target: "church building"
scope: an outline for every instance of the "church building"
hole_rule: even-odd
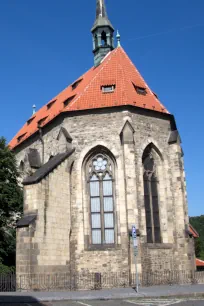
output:
[[[21,174],[24,191],[24,215],[17,225],[17,275],[65,273],[72,275],[79,273],[124,273],[130,275],[136,271],[132,244],[131,231],[133,225],[137,227],[138,243],[137,268],[139,273],[174,271],[195,271],[195,258],[192,239],[189,235],[189,224],[183,156],[181,141],[174,117],[160,101],[158,97],[149,87],[122,47],[119,33],[114,37],[114,29],[108,17],[104,0],[96,0],[96,20],[91,30],[93,41],[93,67],[32,115],[10,143],[10,148],[14,151]]]

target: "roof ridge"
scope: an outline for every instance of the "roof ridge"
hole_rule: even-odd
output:
[[[95,80],[98,75],[104,68],[109,62],[112,57],[116,52],[118,48],[115,49],[109,53],[109,55],[103,60],[105,61],[102,61],[100,65],[102,65],[101,68],[90,81],[87,85],[82,91],[81,94],[77,95],[76,99],[72,99],[74,100],[68,105],[70,107],[74,105],[79,99],[80,98],[85,94],[88,89]],[[64,113],[66,110],[65,108]]]
[[[125,90],[125,72],[123,68],[122,67],[121,63],[119,63],[119,65],[121,68],[121,70],[123,78],[123,84],[122,82],[123,86],[122,95],[124,94],[126,97],[126,105],[128,100],[128,95]],[[121,54],[120,56],[120,61],[121,59]],[[121,48],[123,51],[122,47]]]
[[[154,99],[156,98],[155,95],[149,86],[146,82],[139,70],[137,69],[136,65],[134,65],[133,61],[130,59],[122,47],[121,46],[121,51],[122,51],[127,60],[129,60],[131,64],[141,78],[145,85],[148,89],[150,92],[150,93]],[[159,103],[160,104],[162,109],[166,109],[168,113],[169,113],[169,112],[161,102],[159,99],[157,99]]]

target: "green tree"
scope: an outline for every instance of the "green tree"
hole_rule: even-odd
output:
[[[199,239],[198,237],[195,242],[195,246],[196,256],[201,259],[204,260],[204,215],[200,215],[202,216],[192,217],[190,217],[190,222],[194,228],[195,228],[199,235]]]
[[[15,156],[13,152],[9,148],[6,144],[6,139],[0,136],[0,265],[0,270],[2,265],[11,266],[15,265],[15,226],[17,219],[21,216],[23,209],[23,195],[22,190],[18,183],[18,179],[19,175],[17,168]]]
[[[202,243],[200,239],[201,238],[197,238],[195,241],[195,254],[197,258],[200,258],[201,257],[202,247]]]

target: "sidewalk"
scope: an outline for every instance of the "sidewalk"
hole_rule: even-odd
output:
[[[172,286],[155,286],[143,288],[140,288],[139,293],[137,293],[131,288],[106,289],[95,291],[85,291],[51,292],[7,292],[9,293],[0,292],[0,304],[5,296],[13,298],[14,297],[18,297],[18,301],[21,297],[24,302],[28,299],[32,297],[39,301],[50,301],[73,300],[91,300],[119,299],[149,297],[162,297],[167,296],[174,297],[183,296],[204,297],[204,285],[176,285]]]

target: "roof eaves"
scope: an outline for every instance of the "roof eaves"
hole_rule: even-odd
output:
[[[72,116],[77,114],[81,115],[82,111],[84,113],[93,112],[101,110],[107,111],[112,109],[117,110],[121,108],[128,108],[126,107],[133,109],[142,110],[148,114],[149,113],[159,114],[163,116],[165,117],[163,118],[170,118],[171,125],[173,130],[176,129],[176,125],[174,116],[173,115],[169,113],[162,112],[156,111],[158,110],[143,108],[135,105],[129,104],[125,104],[127,105],[109,106],[99,108],[97,107],[89,109],[71,110],[70,110],[66,108],[60,112],[60,113],[53,117],[47,122],[45,126],[42,127],[43,129],[54,120],[60,116],[64,116],[66,112],[67,113],[68,113]],[[22,141],[18,143],[17,142],[15,146],[11,147],[12,150],[14,150],[20,146],[25,143],[25,141],[33,137],[38,133],[39,133],[39,129],[37,127],[35,131],[27,137],[23,139],[22,140]]]
[[[97,27],[107,27],[107,26],[111,28],[113,31],[114,29],[114,27],[113,26],[107,17],[103,17],[99,16],[96,20],[91,30],[92,33]]]

